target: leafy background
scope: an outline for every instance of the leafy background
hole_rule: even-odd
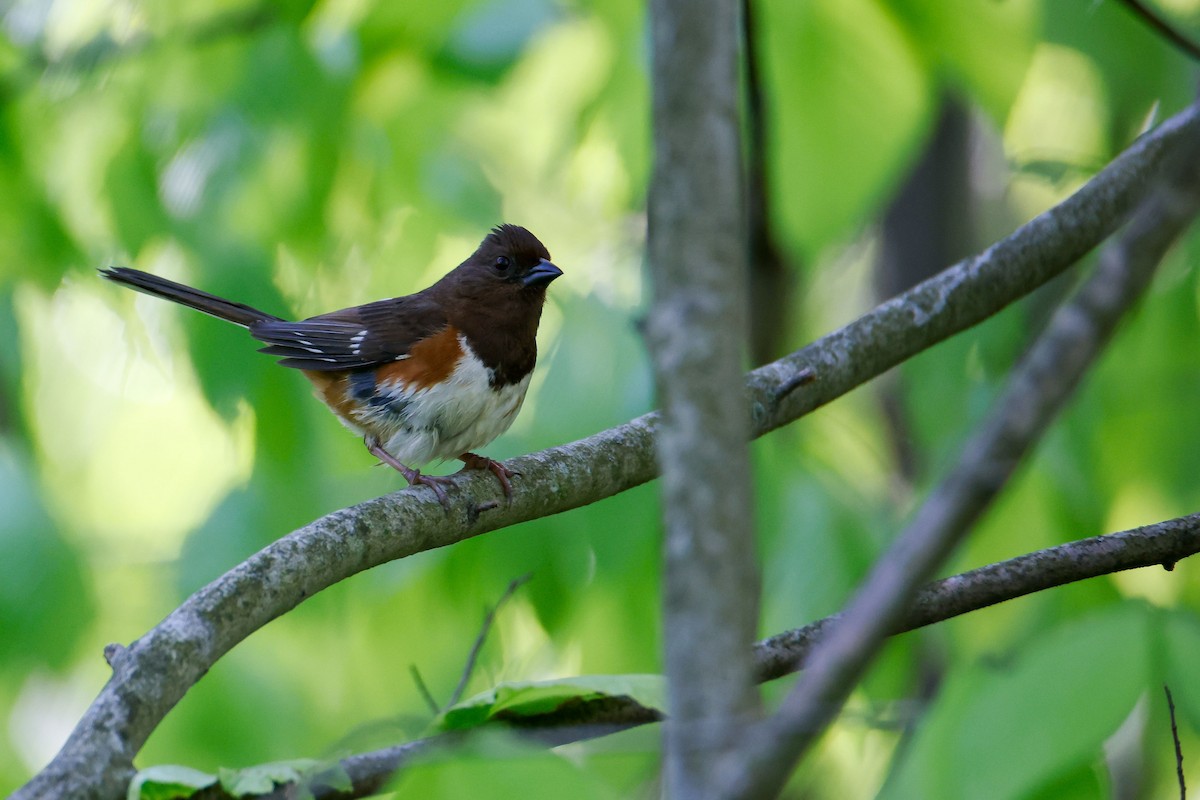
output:
[[[278,312],[305,315],[420,289],[459,261],[500,220],[528,225],[545,241],[567,277],[554,285],[541,330],[542,360],[521,418],[487,453],[501,458],[572,440],[652,408],[651,374],[635,325],[646,303],[642,274],[643,213],[650,158],[645,10],[630,0],[496,0],[165,3],[128,0],[16,0],[0,4],[0,333],[0,596],[0,790],[14,789],[51,757],[106,677],[103,645],[134,640],[194,590],[273,539],[322,514],[399,487],[316,402],[301,377],[259,356],[240,330],[101,283],[94,269],[119,263],[166,275]],[[773,218],[798,291],[783,343],[795,348],[872,307],[881,213],[922,152],[946,103],[968,109],[974,250],[1063,197],[1152,122],[1184,106],[1194,90],[1194,69],[1117,3],[968,0],[767,0],[754,4],[769,112],[767,142]],[[504,681],[659,671],[658,520],[652,485],[593,506],[378,568],[324,592],[240,645],[191,691],[148,742],[139,764],[181,763],[204,770],[356,751],[420,735],[432,718],[408,674],[415,664],[437,699],[450,695],[487,606],[521,573],[534,578],[502,611],[469,691]],[[1180,707],[1184,754],[1200,753],[1200,592],[1191,563],[1170,572],[1145,570],[1058,589],[895,640],[792,785],[797,797],[1175,797],[1173,754],[1161,683],[1170,683]],[[1045,311],[1035,299],[904,365],[897,380],[901,426],[885,415],[876,387],[865,389],[754,445],[765,590],[762,633],[779,632],[835,610],[983,414]],[[1167,262],[1152,294],[952,569],[966,568],[1056,543],[1193,512],[1200,503],[1195,237]],[[654,796],[656,734],[641,730],[555,756],[496,741],[404,777],[410,796]],[[1200,30],[1200,2],[1162,1],[1182,29]],[[894,441],[898,433],[917,466],[902,471]]]

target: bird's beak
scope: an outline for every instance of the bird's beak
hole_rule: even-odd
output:
[[[525,287],[540,286],[545,286],[564,273],[556,265],[545,259],[541,259],[522,279],[522,283]]]

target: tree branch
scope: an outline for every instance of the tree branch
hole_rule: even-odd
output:
[[[1119,237],[1105,249],[1095,273],[1057,313],[1017,369],[994,412],[966,445],[960,460],[877,564],[846,610],[844,618],[819,645],[809,666],[776,713],[752,738],[734,764],[723,796],[738,798],[774,797],[781,791],[793,767],[831,721],[885,639],[901,621],[921,582],[927,579],[985,511],[1073,393],[1074,388],[1105,347],[1120,320],[1143,294],[1159,262],[1200,208],[1200,131],[1193,131],[1163,170],[1162,180]]]
[[[164,621],[113,658],[113,675],[51,763],[13,796],[18,800],[67,797],[120,799],[133,773],[132,760],[151,732],[188,689],[224,654],[254,631],[330,585],[371,567],[521,522],[580,507],[644,483],[654,477],[653,439],[659,415],[652,413],[587,438],[511,461],[520,474],[511,504],[480,514],[473,509],[494,495],[494,482],[483,475],[462,479],[450,517],[426,488],[408,489],[329,514],[276,541],[190,597]],[[930,346],[976,324],[1058,274],[1111,233],[1145,193],[1157,165],[1199,121],[1191,107],[1143,137],[1071,197],[975,257],[958,264],[811,345],[750,373],[746,380],[752,435],[759,436],[798,418]],[[812,368],[818,379],[798,392],[797,376]]]
[[[1193,61],[1200,61],[1200,47],[1180,32],[1162,16],[1141,0],[1121,0],[1123,4],[1136,16],[1177,50]]]

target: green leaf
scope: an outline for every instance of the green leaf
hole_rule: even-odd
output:
[[[920,728],[909,751],[879,797],[885,800],[900,798],[974,798],[978,800],[1020,799],[1103,757],[1101,747],[1127,716],[1148,684],[1150,639],[1146,606],[1132,602],[1111,606],[1101,612],[1063,626],[1032,641],[1013,663],[997,668],[980,667],[949,679]]]
[[[147,768],[139,771],[130,784],[127,793],[128,800],[180,800],[191,797],[198,791],[209,787],[217,783],[217,777],[185,766],[161,765]]]
[[[895,0],[892,6],[911,31],[911,39],[930,63],[941,70],[949,81],[962,87],[998,122],[1003,122],[1021,85],[1032,57],[1040,20],[1037,5],[1029,0],[1008,0],[999,4],[993,0],[968,0],[947,4],[938,0]]]
[[[531,717],[551,713],[569,703],[587,702],[605,698],[630,698],[646,709],[665,709],[665,685],[662,675],[638,675],[600,675],[536,682],[515,682],[503,683],[456,705],[444,712],[433,724],[436,730],[457,730],[473,728],[495,719],[502,714],[506,717]]]
[[[498,81],[518,59],[530,40],[542,28],[550,24],[561,12],[557,6],[547,0],[486,0],[465,9],[457,18],[441,55],[445,67],[457,75],[469,75],[478,79]]]
[[[921,134],[928,128],[932,104],[929,76],[900,26],[875,0],[814,0],[806,2],[764,4],[763,15],[765,89],[772,101],[770,147],[779,174],[773,185],[785,232],[811,256],[833,242],[850,235],[886,197],[908,163]]]
[[[318,769],[311,779],[311,783],[322,785],[341,792],[351,792],[353,788],[353,782],[349,774],[338,761]]]
[[[219,781],[223,790],[233,796],[247,796],[265,794],[274,790],[276,785],[295,784],[300,788],[300,796],[311,796],[310,786],[316,784],[346,793],[353,789],[351,778],[339,763],[330,763],[309,759],[297,759],[263,764],[241,769],[220,769],[219,777],[184,766],[169,765],[155,766],[140,771],[130,785],[127,796],[129,800],[181,800],[192,797],[197,791],[211,787]]]
[[[116,153],[107,168],[104,188],[111,199],[113,220],[120,243],[128,252],[137,253],[150,241],[170,229],[170,223],[158,197],[156,166],[153,154],[149,153],[138,140],[131,138]]]
[[[0,663],[11,665],[29,662],[62,666],[75,654],[79,637],[83,635],[92,619],[94,606],[84,564],[57,528],[44,505],[31,468],[19,452],[0,439],[0,551],[0,632]]]
[[[295,759],[262,764],[240,769],[220,769],[220,780],[223,790],[235,796],[265,794],[274,790],[277,785],[296,784],[302,793],[312,794],[309,788],[312,784],[319,784],[343,791],[348,791],[353,787],[350,778],[340,765],[309,759]]]
[[[1113,130],[1121,130],[1126,138],[1135,135],[1152,107],[1161,105],[1161,112],[1170,113],[1191,101],[1192,91],[1187,78],[1192,69],[1188,57],[1166,43],[1158,32],[1138,18],[1122,3],[1098,3],[1083,10],[1070,4],[1046,3],[1044,39],[1048,42],[1073,49],[1096,66],[1102,76],[1113,114]]]
[[[1163,682],[1170,688],[1177,710],[1193,729],[1200,729],[1200,690],[1194,678],[1196,667],[1200,662],[1200,619],[1193,611],[1181,609],[1170,613],[1164,612],[1165,620],[1162,637],[1162,643],[1165,660],[1163,671]]]

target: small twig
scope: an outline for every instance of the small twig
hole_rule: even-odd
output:
[[[1169,22],[1140,0],[1121,0],[1135,15],[1139,17],[1149,26],[1179,50],[1194,60],[1200,61],[1200,46],[1177,31]]]
[[[409,667],[410,674],[418,691],[424,699],[432,714],[436,715],[440,713],[441,709],[433,697],[415,664],[410,664]]]
[[[448,709],[458,703],[474,670],[479,654],[494,622],[496,614],[502,606],[517,590],[531,579],[532,574],[528,573],[511,581],[505,591],[493,606],[486,611],[483,623],[466,660],[460,679],[453,693],[442,710]]]
[[[1174,743],[1178,782],[1180,790],[1180,800],[1186,800],[1186,787],[1183,766],[1183,755],[1177,725],[1175,706],[1169,686],[1164,684],[1163,688],[1166,696],[1170,717],[1171,731]]]
[[[107,664],[112,667],[117,659],[124,653],[126,648],[121,643],[108,643],[103,650],[103,654]]]

